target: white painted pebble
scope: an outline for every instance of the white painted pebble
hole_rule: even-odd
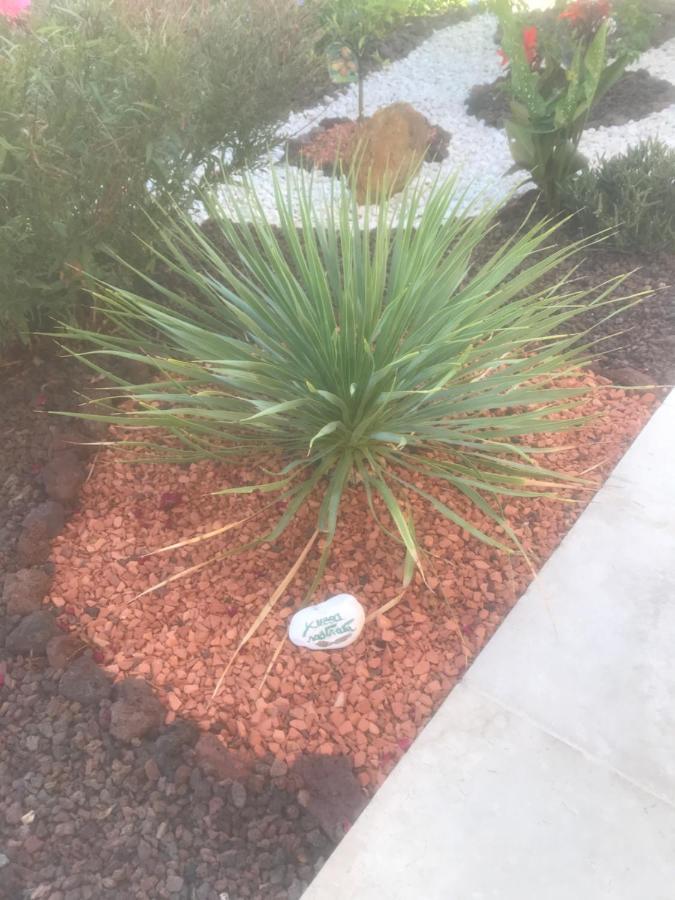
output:
[[[295,613],[290,622],[288,632],[290,641],[297,646],[314,650],[341,649],[348,646],[357,640],[365,624],[365,612],[363,607],[353,595],[344,593],[332,597],[320,603],[306,607]]]

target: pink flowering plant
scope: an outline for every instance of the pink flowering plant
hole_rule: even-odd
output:
[[[0,15],[6,19],[12,21],[18,20],[27,13],[31,4],[31,0],[0,0]]]
[[[608,38],[614,26],[609,0],[577,0],[558,6],[541,27],[525,26],[510,0],[496,0],[495,5],[502,26],[502,47],[499,54],[508,71],[508,85],[511,114],[505,125],[515,166],[527,169],[551,210],[559,209],[561,190],[569,178],[588,164],[577,149],[591,108],[623,74],[631,54],[625,49],[609,47]]]

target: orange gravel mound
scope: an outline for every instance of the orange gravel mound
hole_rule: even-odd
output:
[[[156,593],[134,600],[138,593],[178,571],[252,539],[269,520],[269,513],[221,537],[166,554],[139,559],[145,552],[240,519],[264,506],[270,497],[209,495],[210,491],[265,479],[255,466],[205,462],[188,466],[128,465],[112,449],[99,452],[78,509],[54,545],[55,580],[49,601],[61,608],[64,627],[80,632],[95,649],[95,655],[115,677],[138,675],[150,680],[165,701],[168,722],[180,715],[218,732],[229,748],[260,756],[270,753],[291,764],[299,753],[349,754],[364,788],[375,790],[465,670],[533,578],[525,559],[487,547],[421,504],[412,504],[417,533],[427,551],[428,588],[417,575],[402,602],[384,616],[375,617],[355,644],[344,650],[314,652],[295,648],[286,641],[261,691],[259,687],[292,612],[300,606],[321,547],[317,542],[307,564],[255,638],[242,651],[212,702],[213,688],[248,626],[289,570],[313,531],[316,507],[302,514],[278,542],[214,563]],[[647,420],[657,400],[653,394],[625,393],[590,373],[578,379],[595,388],[585,402],[585,411],[602,416],[572,434],[538,436],[537,443],[566,448],[544,461],[548,466],[586,476],[599,486]],[[370,516],[361,488],[355,486],[347,495],[330,563],[315,600],[343,591],[354,593],[371,612],[400,593],[401,547],[383,535]],[[505,501],[504,512],[537,567],[545,561],[583,509],[593,491],[575,491],[573,503],[542,499]],[[493,534],[496,529],[449,488],[424,486]]]

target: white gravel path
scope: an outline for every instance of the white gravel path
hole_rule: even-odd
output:
[[[430,185],[440,176],[458,174],[460,186],[467,189],[467,201],[480,195],[491,201],[503,198],[520,185],[523,190],[523,173],[506,175],[513,163],[503,131],[489,127],[466,112],[465,101],[473,86],[494,81],[502,72],[494,41],[496,19],[488,13],[438,31],[406,57],[370,75],[365,84],[366,114],[397,101],[408,101],[433,123],[441,126],[452,134],[448,158],[441,163],[424,164],[420,177]],[[591,161],[622,152],[631,144],[650,136],[657,137],[675,148],[675,104],[641,120],[620,126],[586,130],[580,148]],[[347,91],[303,112],[292,115],[279,131],[280,139],[297,135],[312,128],[323,117],[356,116],[356,86],[351,86]],[[273,181],[272,168],[282,185],[285,179],[282,143],[251,176],[270,218],[274,220]],[[675,83],[675,39],[644,54],[632,68],[646,68],[652,75]],[[317,172],[313,179],[314,190],[323,196],[332,179]]]

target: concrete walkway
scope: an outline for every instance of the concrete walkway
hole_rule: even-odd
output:
[[[675,900],[675,391],[656,414],[464,678],[454,690],[305,893],[303,900]]]

